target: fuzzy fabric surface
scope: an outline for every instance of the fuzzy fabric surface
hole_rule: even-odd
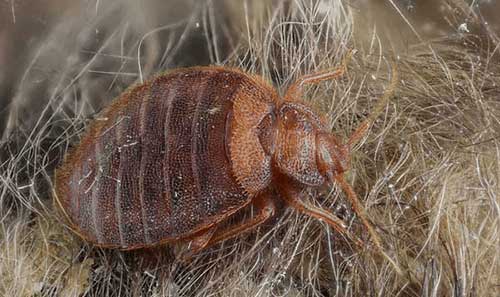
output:
[[[21,1],[5,1],[0,4],[0,296],[430,296],[500,296],[500,23],[494,15],[500,8],[498,1],[430,0],[344,1],[338,0],[160,1],[69,1],[53,0],[31,5]],[[178,258],[186,248],[186,242],[133,251],[101,249],[83,241],[70,230],[54,204],[54,172],[60,166],[67,151],[77,145],[86,128],[109,103],[131,85],[138,84],[169,69],[198,65],[226,65],[262,76],[282,94],[298,76],[339,67],[348,52],[355,52],[343,77],[304,88],[303,101],[324,117],[334,134],[344,141],[368,115],[389,86],[394,66],[399,78],[392,96],[367,133],[352,150],[350,166],[345,177],[359,197],[387,255],[382,257],[369,243],[370,237],[338,185],[323,189],[311,189],[303,193],[307,202],[337,215],[345,221],[350,231],[368,244],[360,249],[325,223],[294,210],[282,202],[275,216],[260,227],[202,251],[187,262]],[[227,223],[233,223],[253,215],[253,208],[247,208]]]

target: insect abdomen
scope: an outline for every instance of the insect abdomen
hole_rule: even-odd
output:
[[[234,178],[226,151],[226,125],[228,113],[232,108],[232,99],[239,91],[244,75],[238,72],[206,68],[191,68],[158,77],[125,93],[111,104],[95,121],[74,152],[69,155],[56,177],[58,200],[79,233],[87,239],[103,246],[127,248],[135,248],[185,236],[207,226],[214,217],[246,204],[249,200]]]

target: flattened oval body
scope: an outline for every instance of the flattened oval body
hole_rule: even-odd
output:
[[[236,176],[229,148],[232,135],[232,126],[244,131],[243,142],[251,143],[256,138],[252,129],[273,110],[277,96],[274,90],[262,81],[237,70],[218,67],[195,67],[177,70],[157,77],[150,81],[132,88],[113,101],[93,122],[77,147],[67,156],[63,165],[56,173],[56,199],[78,234],[87,240],[101,246],[128,249],[138,248],[188,237],[217,223],[249,203],[252,197]],[[250,116],[245,115],[246,101],[256,106]],[[237,158],[233,161],[244,167],[245,161]],[[268,161],[262,153],[261,162]],[[263,173],[257,177],[263,179]]]

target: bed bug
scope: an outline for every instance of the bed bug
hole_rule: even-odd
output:
[[[305,187],[319,187],[336,182],[340,184],[376,246],[380,248],[380,242],[353,190],[343,178],[343,174],[349,167],[349,156],[351,149],[365,134],[392,94],[397,80],[394,67],[390,85],[370,115],[360,125],[346,142],[342,143],[329,129],[322,117],[301,101],[303,86],[339,77],[346,70],[347,58],[340,68],[299,77],[281,97],[263,78],[236,69],[214,66],[183,68],[158,76],[149,81],[131,88],[116,99],[93,121],[77,146],[67,155],[63,164],[56,172],[55,196],[57,204],[69,220],[72,229],[84,239],[102,247],[129,250],[180,241],[189,242],[189,253],[195,253],[221,241],[257,227],[275,214],[275,198],[271,193],[277,192],[288,205],[300,212],[322,220],[357,243],[363,243],[349,232],[343,221],[328,211],[307,203],[302,197]],[[221,228],[224,222],[238,211],[251,205],[257,209],[255,215],[239,223]]]

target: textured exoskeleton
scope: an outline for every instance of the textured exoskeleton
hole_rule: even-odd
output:
[[[56,200],[72,224],[72,229],[85,239],[103,247],[133,249],[179,240],[190,240],[193,253],[214,243],[255,227],[273,215],[275,210],[271,189],[277,191],[289,205],[302,212],[321,219],[358,242],[346,229],[344,223],[333,214],[302,201],[300,195],[304,187],[317,187],[336,181],[340,183],[378,247],[379,241],[353,191],[341,176],[348,166],[350,148],[365,132],[392,92],[396,79],[377,106],[376,111],[358,128],[344,145],[333,135],[320,117],[299,100],[303,85],[334,78],[343,73],[344,68],[302,77],[290,87],[283,98],[264,80],[236,69],[220,67],[196,67],[176,70],[129,89],[107,107],[90,126],[77,147],[67,156],[63,165],[56,173]],[[252,202],[257,209],[255,216],[237,225],[218,229],[221,222]]]

